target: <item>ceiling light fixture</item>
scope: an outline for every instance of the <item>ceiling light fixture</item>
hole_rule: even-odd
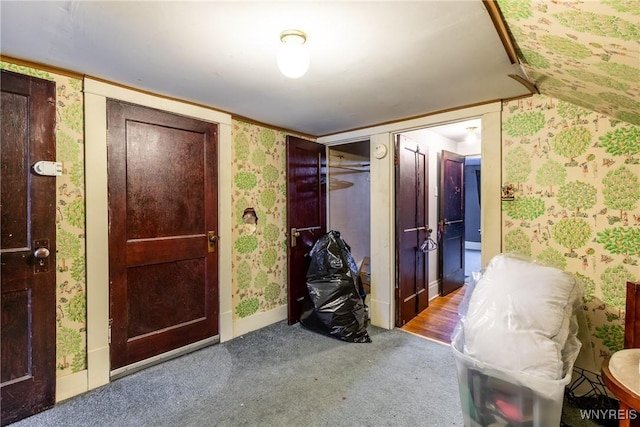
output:
[[[478,141],[478,137],[475,131],[479,128],[475,126],[470,126],[465,129],[469,132],[468,133],[465,139],[465,142],[470,143],[475,143]]]
[[[303,76],[309,68],[310,61],[309,54],[304,46],[307,38],[306,34],[299,30],[285,30],[280,34],[280,38],[282,45],[277,55],[277,64],[282,74],[287,77],[294,79]]]

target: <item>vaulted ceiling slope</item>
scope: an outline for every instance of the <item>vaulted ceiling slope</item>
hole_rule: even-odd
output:
[[[542,93],[640,125],[639,1],[635,0],[497,0],[523,66],[512,64],[482,0],[442,1],[179,1],[0,1],[0,54],[7,57],[48,65],[150,92],[215,108],[241,117],[315,136],[321,136],[485,102],[528,95],[530,91],[508,75],[513,73],[534,82]],[[291,27],[305,31],[312,64],[306,76],[293,81],[279,74],[276,63],[280,32]]]
[[[1,1],[0,5],[0,52],[5,56],[64,69],[147,91],[212,107],[260,122],[317,136],[409,118],[458,107],[530,94],[529,90],[508,75],[522,73],[520,67],[511,64],[482,0],[446,1],[196,1]],[[294,80],[281,76],[275,64],[280,32],[291,27],[307,32],[311,66],[305,77]]]
[[[640,0],[606,0],[594,1],[572,0],[497,0],[499,8],[507,25],[528,78],[535,83],[541,93],[569,102],[629,123],[640,125]]]

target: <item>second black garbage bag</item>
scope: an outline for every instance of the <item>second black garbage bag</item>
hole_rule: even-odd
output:
[[[338,231],[333,230],[321,237],[314,245],[309,254],[310,262],[306,278],[307,287],[312,305],[301,314],[300,321],[304,326],[315,331],[349,342],[363,343],[372,342],[366,329],[366,315],[364,302],[361,295],[358,279],[358,269],[348,246]]]

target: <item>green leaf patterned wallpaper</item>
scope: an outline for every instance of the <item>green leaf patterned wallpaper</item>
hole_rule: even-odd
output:
[[[244,318],[260,312],[271,310],[287,304],[286,273],[287,269],[286,256],[286,136],[284,132],[240,121],[234,119],[232,128],[233,154],[233,176],[232,205],[234,210],[232,271],[233,271],[232,294],[235,318]],[[242,216],[245,208],[254,208],[258,218],[257,227],[254,228],[242,222]]]
[[[640,125],[640,3],[636,0],[611,0],[589,1],[574,0],[560,1],[538,0],[496,0],[515,43],[526,74],[538,87],[541,93],[590,109],[633,124]],[[532,128],[538,127],[538,122],[527,120]],[[575,141],[578,146],[566,148],[570,151],[579,149],[579,141]],[[510,123],[504,128],[507,133],[515,124]]]
[[[580,366],[598,373],[602,359],[622,347],[626,280],[640,281],[640,127],[549,97],[542,95],[503,103],[503,184],[515,188],[514,201],[502,201],[503,251],[517,253],[576,274],[585,287],[584,304],[595,366]]]
[[[84,162],[84,124],[82,84],[81,80],[1,61],[0,68],[56,82],[56,159],[63,164],[63,175],[56,178],[56,225],[57,229],[56,316],[57,327],[56,362],[57,376],[60,377],[86,369],[86,306],[85,211]]]
[[[596,362],[622,346],[625,280],[640,280],[638,229],[640,225],[640,127],[640,94],[640,7],[638,1],[618,0],[595,1],[497,0],[527,73],[545,95],[503,103],[503,180],[517,189],[514,202],[503,202],[503,249],[519,252],[576,274],[586,287],[584,299]],[[234,318],[243,318],[286,305],[286,221],[285,132],[234,120],[232,134],[233,163],[232,202],[234,208],[232,278]],[[57,81],[57,159],[63,163],[63,175],[57,179],[58,272],[57,277],[57,361],[58,377],[86,369],[86,285],[85,272],[83,99],[80,80],[0,61],[2,68]],[[242,213],[247,206],[255,209],[259,219],[255,231],[242,222]]]

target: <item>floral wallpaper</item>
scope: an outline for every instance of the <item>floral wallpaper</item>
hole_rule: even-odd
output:
[[[86,321],[85,222],[84,149],[84,126],[82,80],[6,62],[0,62],[0,68],[56,82],[56,159],[63,164],[63,175],[56,178],[57,273],[56,312],[57,329],[56,362],[57,376],[60,377],[86,369]]]
[[[524,71],[544,95],[503,103],[503,183],[514,188],[514,200],[503,202],[503,249],[516,251],[575,273],[586,285],[585,303],[593,353],[597,362],[622,346],[626,280],[640,280],[640,43],[640,3],[634,0],[566,1],[528,0],[497,0],[523,65]],[[232,133],[233,163],[232,202],[234,210],[232,270],[234,318],[243,318],[286,305],[286,133],[234,119]],[[1,68],[55,81],[57,89],[57,160],[63,162],[63,175],[57,178],[57,376],[63,376],[86,368],[86,314],[83,102],[81,80],[0,61]],[[258,218],[257,224],[244,223],[243,212],[253,207]]]
[[[286,134],[282,131],[234,120],[232,132],[233,150],[233,173],[232,204],[234,211],[234,223],[232,233],[234,244],[232,261],[234,318],[243,318],[257,313],[271,310],[287,303],[286,274],[287,270],[286,209]],[[243,222],[243,214],[247,208],[254,208],[258,220],[256,225]]]
[[[573,0],[558,1],[540,0],[496,0],[506,22],[526,73],[542,93],[636,125],[640,125],[640,32],[640,3],[636,0],[603,0],[595,1]]]
[[[503,103],[502,135],[503,145],[503,186],[513,189],[513,200],[502,201],[503,249],[508,252],[516,252],[573,273],[584,283],[584,304],[596,367],[582,366],[582,368],[599,372],[601,360],[623,346],[626,281],[640,281],[640,127],[554,98],[541,95]]]

